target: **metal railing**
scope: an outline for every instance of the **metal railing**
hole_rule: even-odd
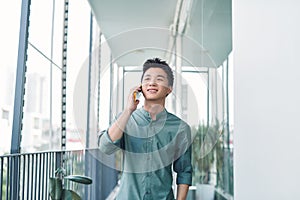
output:
[[[49,192],[49,178],[55,176],[55,170],[60,167],[61,161],[61,156],[63,151],[48,151],[50,152],[27,153],[16,154],[6,155],[0,156],[0,195],[1,199],[10,200],[12,199],[12,191],[18,191],[19,193],[17,196],[22,200],[42,199],[45,200],[50,199]],[[77,151],[64,151],[66,158],[65,165],[66,174],[73,174],[75,173],[80,174],[84,174],[84,158],[85,150],[79,150]],[[18,174],[19,180],[12,180],[13,174],[17,172],[19,172]],[[13,190],[13,181],[18,181],[18,186],[17,190]],[[74,185],[66,183],[68,188],[73,189]],[[76,187],[77,193],[82,194],[84,191],[84,188],[80,192]]]

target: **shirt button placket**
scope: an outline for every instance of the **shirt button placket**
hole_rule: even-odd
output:
[[[147,156],[147,160],[150,161],[152,156],[153,149],[152,148],[152,140],[150,137],[147,142],[148,148]],[[149,163],[150,165],[152,164],[150,163]]]
[[[151,166],[151,158],[153,149],[152,148],[152,142],[153,130],[153,126],[152,121],[149,126],[149,130],[150,136],[147,140],[146,145],[147,143],[147,160],[149,165]],[[143,199],[146,200],[152,200],[151,187],[151,167],[147,173],[146,171],[146,183],[145,194]]]
[[[151,169],[150,167],[148,173],[147,171],[146,174],[146,185],[147,183],[145,190],[145,198],[143,199],[148,199],[146,200],[152,199],[151,188]],[[148,150],[147,154],[147,158],[149,165],[150,166],[151,166],[151,161],[152,145],[151,138],[148,138],[147,141]]]
[[[145,196],[144,194],[143,200],[152,200],[151,190],[150,189],[146,189]]]

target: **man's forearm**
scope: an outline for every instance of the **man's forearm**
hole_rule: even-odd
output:
[[[177,198],[175,199],[180,200],[186,200],[187,195],[189,187],[189,185],[185,184],[179,184],[177,187]]]
[[[119,117],[112,125],[109,129],[108,132],[110,138],[113,142],[121,138],[122,136],[127,123],[130,117],[132,112],[128,111],[129,110],[124,110]]]

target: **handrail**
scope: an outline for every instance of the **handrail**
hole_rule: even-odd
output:
[[[49,194],[49,178],[55,176],[55,171],[57,167],[57,163],[62,153],[66,154],[66,167],[67,174],[80,174],[84,173],[84,162],[85,150],[75,150],[69,151],[58,150],[54,151],[45,151],[30,153],[18,153],[3,155],[0,156],[0,198],[8,200],[12,198],[13,195],[12,192],[17,190],[18,194],[17,195],[18,199],[50,199]],[[15,167],[18,167],[19,171],[20,180],[17,185],[17,188],[11,188],[14,187],[10,183],[10,177],[13,175]],[[75,185],[67,182],[66,185],[70,188],[75,187]],[[82,194],[84,191],[82,188],[79,192],[77,188],[77,192]],[[18,165],[14,165],[14,163],[18,163]]]
[[[79,149],[77,150],[49,150],[45,151],[31,152],[16,153],[12,154],[8,154],[0,155],[0,159],[2,157],[10,157],[22,155],[32,155],[36,154],[51,153],[55,153],[70,152],[84,151],[87,150],[94,150],[92,149]]]

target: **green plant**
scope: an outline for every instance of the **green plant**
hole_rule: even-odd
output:
[[[2,172],[0,172],[2,177],[1,176],[0,178],[2,178],[2,182],[1,184],[3,185],[0,185],[2,189],[2,198],[0,195],[1,199],[5,199],[6,195],[6,187],[8,187],[7,178],[7,172],[6,167],[2,167],[4,168],[0,168],[1,171],[2,169]]]
[[[63,180],[77,182],[75,183],[85,184],[87,185],[92,183],[92,179],[86,176],[78,175],[71,175],[65,176],[66,174],[64,169],[62,168],[58,168],[55,172],[55,177],[50,177],[49,182],[50,196],[52,200],[81,200],[81,198],[77,193],[70,189],[67,189],[63,187]]]
[[[192,145],[192,160],[194,168],[193,171],[193,181],[195,186],[195,183],[205,184],[209,184],[211,180],[211,175],[216,171],[218,177],[218,172],[222,171],[223,163],[223,153],[224,155],[222,137],[224,130],[223,125],[216,120],[213,125],[208,126],[203,123],[198,125],[198,127],[193,127],[192,132],[194,139]]]

